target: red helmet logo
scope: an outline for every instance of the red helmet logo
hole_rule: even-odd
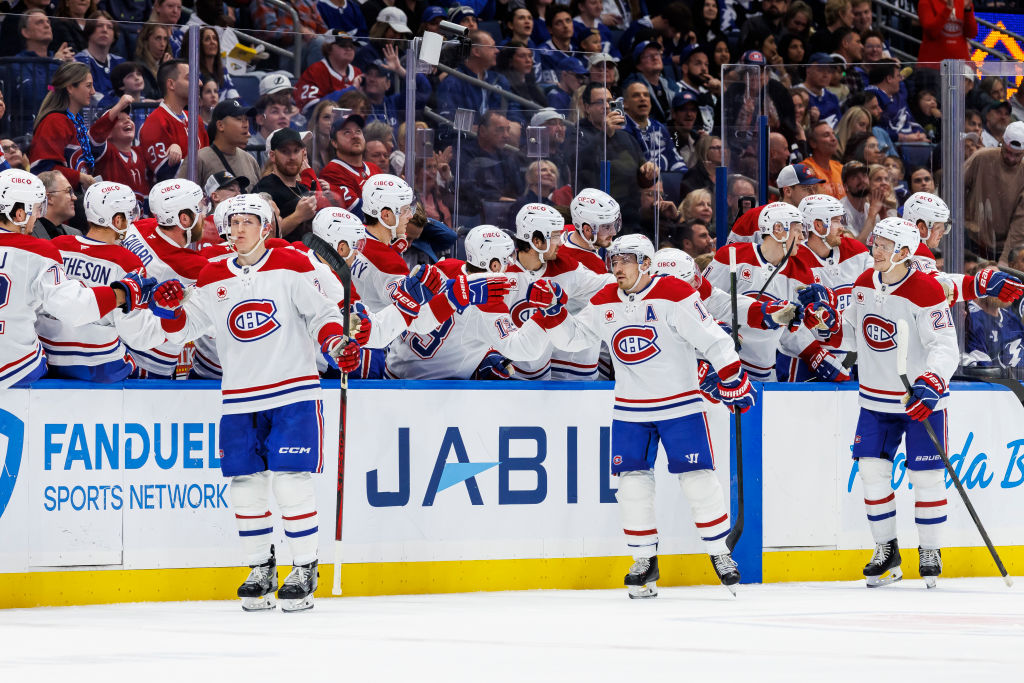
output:
[[[234,338],[240,341],[249,342],[264,338],[278,329],[280,325],[274,316],[276,312],[276,304],[270,300],[248,300],[235,305],[228,314],[227,324],[229,331]]]

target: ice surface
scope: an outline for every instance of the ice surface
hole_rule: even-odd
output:
[[[656,600],[628,600],[624,589],[600,591],[542,591],[318,599],[314,611],[296,614],[242,612],[237,601],[147,604],[0,610],[0,681],[183,681],[190,683],[249,680],[410,682],[415,681],[531,682],[536,681],[829,681],[1020,681],[1024,667],[1024,598],[997,578],[939,579],[939,589],[927,591],[919,579],[869,591],[859,582],[740,586],[738,599],[719,586],[664,588]]]

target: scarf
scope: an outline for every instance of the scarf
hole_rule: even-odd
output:
[[[83,160],[91,172],[95,159],[92,150],[88,130],[84,117],[81,112],[73,115],[69,111],[65,111],[66,115],[73,124],[76,132],[76,137],[82,150]]]

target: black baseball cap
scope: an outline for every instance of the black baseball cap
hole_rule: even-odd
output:
[[[300,132],[291,128],[281,128],[271,133],[267,140],[267,144],[266,148],[268,152],[278,150],[286,144],[292,142],[302,145],[312,134],[308,131]]]
[[[204,186],[204,190],[207,196],[211,196],[213,192],[224,188],[234,183],[238,184],[240,192],[244,194],[249,186],[250,182],[248,178],[244,177],[237,177],[229,171],[223,170],[212,174],[207,180]]]
[[[243,118],[255,115],[255,109],[244,106],[238,99],[225,99],[220,102],[214,107],[211,117],[211,122],[215,123],[227,117],[236,117]]]
[[[365,120],[360,114],[350,113],[348,115],[335,120],[332,124],[330,132],[331,138],[350,121],[354,122],[358,125],[360,129],[364,128],[366,124]]]

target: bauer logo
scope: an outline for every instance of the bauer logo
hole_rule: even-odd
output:
[[[862,327],[865,341],[871,350],[882,352],[892,350],[896,348],[895,336],[896,332],[896,326],[894,322],[877,315],[869,314],[863,318]]]
[[[12,496],[19,472],[22,458],[25,430],[24,422],[5,410],[0,410],[0,467],[0,516],[1,518]]]
[[[660,350],[656,343],[657,337],[657,332],[653,327],[645,326],[627,326],[617,331],[614,335],[612,341],[612,352],[622,362],[628,364],[636,364],[646,361],[658,354]]]
[[[227,324],[229,331],[234,338],[240,341],[249,342],[261,339],[271,334],[281,326],[274,316],[276,312],[276,304],[270,300],[246,300],[233,307],[228,314]]]

